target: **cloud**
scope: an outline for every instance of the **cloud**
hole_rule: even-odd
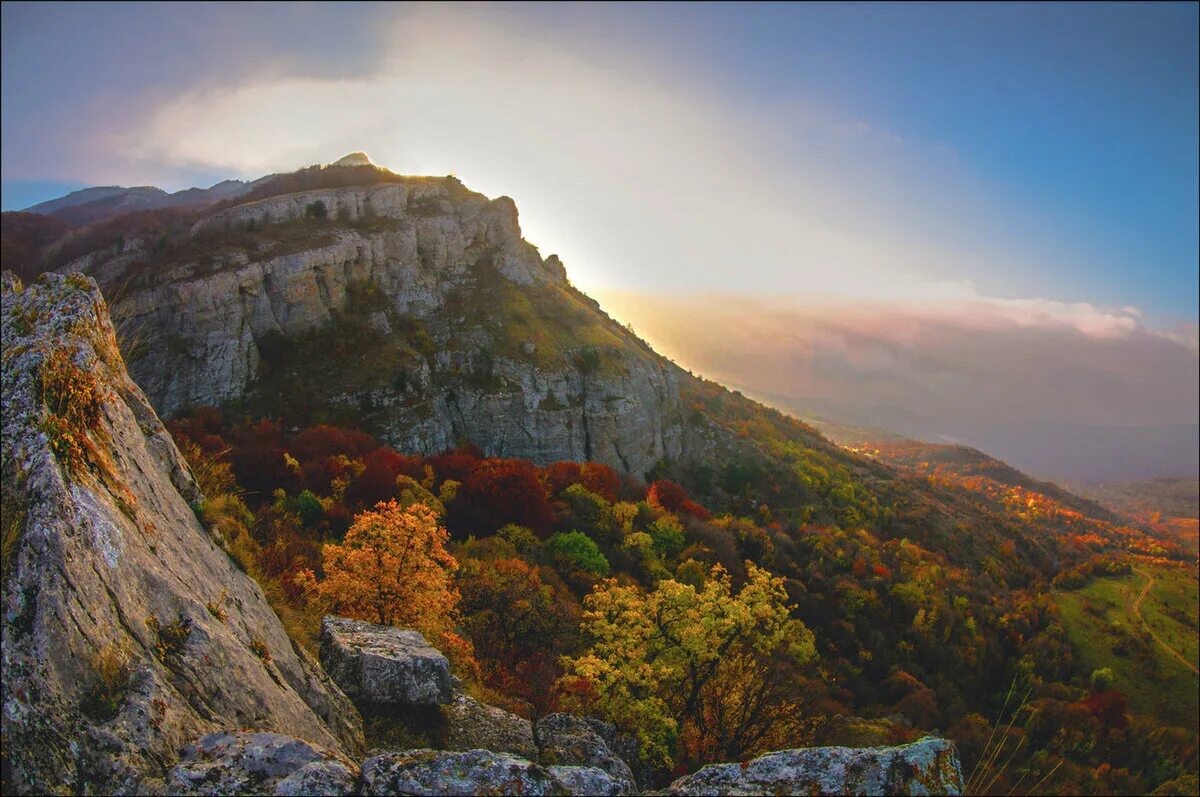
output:
[[[945,145],[918,143],[810,96],[758,101],[718,90],[701,73],[635,47],[627,51],[581,27],[536,33],[519,16],[481,9],[417,6],[398,13],[371,72],[332,78],[248,74],[241,81],[180,91],[105,139],[118,158],[153,176],[165,168],[248,177],[337,158],[348,151],[366,150],[375,161],[405,173],[456,173],[474,189],[516,198],[527,237],[547,252],[557,252],[580,287],[723,290],[768,294],[809,292],[886,298],[916,281],[980,279],[1038,265],[1036,258],[984,244],[998,236],[987,221],[994,215],[972,178]]]
[[[599,295],[603,305],[683,365],[712,378],[810,402],[858,422],[886,418],[895,431],[935,436],[967,437],[1000,424],[1073,424],[1159,427],[1194,423],[1200,407],[1200,369],[1194,335],[1149,330],[1130,312],[1040,299],[1010,300],[980,297],[963,287],[943,288],[931,292],[941,297],[890,301],[784,301],[715,294],[681,297],[614,292]]]

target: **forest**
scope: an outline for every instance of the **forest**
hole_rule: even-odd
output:
[[[1138,696],[1163,676],[1153,644],[1134,631],[1119,649],[1098,653],[1081,644],[1076,596],[1148,566],[1161,569],[1195,598],[1196,565],[1169,542],[1064,505],[1061,498],[959,472],[907,473],[902,483],[866,482],[835,453],[794,443],[796,422],[767,409],[739,420],[745,436],[774,447],[774,466],[728,463],[722,472],[695,472],[664,461],[644,483],[598,463],[557,462],[543,467],[524,460],[487,457],[470,444],[429,456],[405,456],[361,431],[324,425],[286,429],[275,421],[199,407],[169,425],[207,497],[193,509],[239,565],[260,582],[292,638],[312,649],[323,612],[417,627],[450,655],[457,674],[477,695],[529,717],[565,709],[598,715],[637,735],[642,768],[667,777],[713,761],[742,760],[779,746],[896,744],[935,730],[958,743],[969,790],[975,793],[1187,793],[1194,791],[1198,747],[1194,719],[1148,711]],[[948,513],[990,522],[948,529],[938,518]],[[693,402],[722,400],[697,380]]]

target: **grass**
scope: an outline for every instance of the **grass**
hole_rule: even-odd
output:
[[[1131,711],[1151,716],[1187,728],[1195,728],[1200,718],[1195,696],[1200,689],[1200,679],[1154,640],[1140,632],[1140,625],[1132,612],[1133,603],[1145,585],[1145,578],[1136,572],[1119,578],[1098,578],[1076,591],[1054,593],[1069,639],[1086,670],[1109,666],[1116,675],[1113,686],[1128,698]],[[1141,568],[1156,578],[1156,584],[1141,605],[1141,615],[1157,634],[1195,664],[1197,655],[1197,581],[1185,568],[1146,565]]]
[[[117,715],[128,694],[131,676],[130,666],[128,656],[116,645],[110,643],[94,655],[91,662],[95,680],[85,695],[81,705],[81,711],[88,716],[101,721],[106,721]]]
[[[165,624],[159,621],[157,617],[151,616],[146,619],[146,624],[155,636],[155,652],[158,658],[165,663],[169,664],[177,660],[184,648],[191,633],[191,620],[180,613],[177,619]]]
[[[19,542],[22,538],[25,524],[25,509],[22,502],[23,498],[15,483],[16,477],[3,479],[0,489],[0,576],[5,586],[5,594],[7,594],[7,582],[10,571],[15,565]]]

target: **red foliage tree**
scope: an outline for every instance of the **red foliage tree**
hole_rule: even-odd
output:
[[[542,537],[548,536],[552,529],[555,519],[536,468],[529,461],[492,458],[481,461],[471,472],[449,508],[448,527],[457,534],[489,535],[510,522],[529,528]]]
[[[621,488],[621,480],[619,474],[612,468],[604,464],[595,462],[588,462],[582,466],[582,482],[584,487],[601,496],[611,503],[617,501]]]
[[[465,483],[483,458],[483,451],[473,443],[432,456],[428,457],[424,461],[433,468],[439,482],[450,479]]]
[[[556,496],[569,486],[583,482],[583,468],[578,462],[563,461],[552,463],[544,468],[544,475],[547,491],[551,496]]]
[[[684,488],[675,482],[668,480],[659,480],[652,483],[648,495],[648,500],[651,504],[671,512],[677,513],[682,511],[685,503],[690,499]]]

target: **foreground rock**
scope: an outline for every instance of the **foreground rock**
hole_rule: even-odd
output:
[[[896,747],[858,748],[828,747],[787,750],[766,754],[749,762],[711,765],[672,783],[665,793],[673,795],[822,794],[895,795],[960,795],[963,787],[959,758],[953,742],[928,737],[910,744]]]
[[[180,762],[168,775],[167,788],[171,793],[187,795],[354,795],[358,775],[357,767],[336,755],[294,738],[276,734],[224,732],[208,735],[185,747]]]
[[[513,754],[536,761],[539,749],[535,746],[533,727],[530,721],[503,709],[481,703],[462,693],[456,693],[452,701],[442,709],[446,725],[442,745],[446,750],[461,751],[480,749]],[[571,760],[562,763],[576,763]]]
[[[327,616],[322,620],[320,658],[325,669],[346,694],[356,701],[382,706],[395,705],[433,705],[447,703],[452,699],[452,685],[448,661],[444,655],[430,645],[419,632],[339,617]]]
[[[536,728],[542,763],[597,768],[611,777],[623,789],[622,793],[632,793],[636,788],[634,776],[628,764],[611,750],[605,740],[587,720],[564,713],[555,713],[538,720]]]
[[[423,749],[379,755],[368,759],[362,765],[361,794],[365,797],[380,795],[562,795],[570,793],[566,785],[544,768],[527,760],[508,754],[498,754],[483,750],[448,752]]]
[[[286,734],[329,750],[357,754],[364,742],[357,710],[311,659],[294,647],[257,584],[241,572],[198,521],[191,505],[202,499],[184,460],[139,388],[128,378],[103,298],[89,278],[50,274],[23,289],[6,277],[2,294],[3,355],[2,446],[5,550],[2,660],[5,785],[19,793],[97,793],[157,791],[184,745],[210,732],[246,727]]]
[[[552,765],[547,767],[547,771],[563,784],[569,794],[602,797],[616,797],[620,795],[634,795],[636,791],[630,782],[622,779],[615,778],[609,773],[595,767]]]

